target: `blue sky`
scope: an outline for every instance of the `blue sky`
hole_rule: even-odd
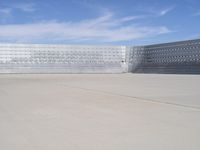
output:
[[[137,45],[158,43],[175,41],[200,38],[200,0],[0,0],[0,43],[54,43],[61,44],[89,44],[124,45]]]

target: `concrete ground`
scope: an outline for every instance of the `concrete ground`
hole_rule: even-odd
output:
[[[200,150],[200,75],[164,75],[142,74],[76,74],[58,75],[54,74],[50,75],[41,74],[35,75],[28,75],[14,74],[8,75],[2,74],[0,77],[0,149],[5,150],[100,150]]]

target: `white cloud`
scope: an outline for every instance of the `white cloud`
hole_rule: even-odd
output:
[[[4,7],[0,7],[0,23],[4,23],[5,24],[8,20],[12,18],[15,10],[19,10],[25,12],[34,12],[36,10],[35,5],[34,3],[12,3],[14,4],[9,4]]]
[[[4,23],[4,24],[10,19],[13,17],[13,14],[15,10],[19,10],[25,12],[32,12],[36,10],[35,5],[32,3],[22,3],[18,4],[10,4],[5,6],[7,7],[2,8],[1,6],[0,9],[0,23]]]
[[[133,20],[145,18],[145,16],[129,16],[119,19],[124,22],[129,21],[133,21]]]
[[[171,32],[167,27],[163,26],[153,27],[149,26],[135,25],[131,23],[125,24],[126,21],[130,21],[135,19],[135,17],[130,17],[130,16],[122,18],[114,18],[113,13],[109,13],[94,19],[83,20],[78,22],[62,22],[50,21],[44,22],[46,21],[36,23],[22,24],[0,25],[0,39],[2,39],[13,42],[20,41],[41,41],[39,40],[45,41],[45,39],[50,39],[51,41],[60,40],[69,41],[67,40],[73,41],[77,41],[86,40],[96,42],[105,42],[126,41],[131,40],[164,34]]]
[[[167,6],[165,6],[165,7],[152,4],[153,5],[142,5],[135,8],[136,10],[141,12],[146,15],[144,16],[145,18],[148,17],[161,17],[166,15],[175,9],[176,7],[175,5]]]
[[[160,11],[158,15],[159,16],[164,16],[165,15],[174,9],[174,6],[172,6],[167,8],[166,8]]]

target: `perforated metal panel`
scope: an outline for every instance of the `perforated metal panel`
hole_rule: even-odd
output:
[[[128,47],[124,46],[89,46],[67,45],[48,45],[26,44],[0,44],[0,73],[119,73],[128,72],[159,73],[200,73],[200,39],[196,40],[192,40],[179,42],[160,44],[143,46]]]
[[[129,56],[136,60],[137,61],[132,63],[137,63],[137,67],[133,68],[132,72],[136,72],[157,73],[200,73],[200,40],[198,39],[199,40],[195,40],[176,42],[172,43],[160,44],[154,45],[144,46],[142,50],[135,49],[135,47],[132,48],[132,52],[136,54],[133,56]]]
[[[29,44],[31,45],[23,44],[0,44],[0,72],[3,73],[117,73],[126,72],[126,68],[124,64],[126,60],[125,59],[126,50],[124,46],[87,46],[65,45],[37,45]]]

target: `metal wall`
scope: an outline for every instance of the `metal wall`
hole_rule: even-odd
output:
[[[0,73],[123,73],[127,72],[138,73],[185,73],[200,74],[200,39],[196,40],[192,40],[170,43],[142,46],[91,46],[67,45],[59,45],[15,44],[0,44]]]
[[[131,72],[146,73],[190,73],[195,74],[195,73],[199,74],[200,72],[200,39],[196,40],[193,40],[185,41],[170,43],[151,45],[139,47],[132,47],[132,53],[128,56],[132,58],[131,63],[131,64],[135,64],[134,65],[130,67]]]
[[[43,45],[29,44],[31,45],[25,44],[0,44],[0,73],[120,73],[127,72],[127,68],[125,60],[126,50],[126,46],[89,46],[67,45]]]

